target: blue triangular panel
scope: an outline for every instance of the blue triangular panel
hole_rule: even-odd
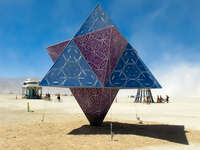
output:
[[[63,52],[56,61],[55,63],[43,79],[40,84],[42,86],[47,86],[76,87],[101,87],[101,85],[96,76],[90,67],[87,63],[85,59],[80,52],[73,40],[72,40],[64,50]]]
[[[114,25],[110,18],[106,15],[103,9],[100,5],[97,5],[97,6],[92,12],[87,19],[83,24],[79,30],[74,37],[76,37],[86,34],[90,32],[92,32],[96,30],[104,28],[109,26]]]
[[[106,87],[128,88],[161,88],[160,84],[158,82],[146,66],[142,61],[140,57],[137,54],[136,50],[133,49],[130,44],[127,44],[127,46],[125,50],[119,60],[109,80],[106,84]]]

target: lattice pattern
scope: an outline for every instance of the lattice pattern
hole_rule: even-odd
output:
[[[134,88],[132,87],[139,88],[156,88],[160,87],[161,89],[160,85],[145,65],[137,54],[135,50],[132,48],[130,44],[128,44],[125,51],[124,51],[122,56],[121,56],[119,61],[116,67],[112,73],[108,82],[106,85],[106,87],[115,87]]]
[[[110,18],[109,19],[109,15],[108,17],[105,12],[100,5],[97,5],[97,6],[92,12],[83,24],[79,30],[74,37],[77,37],[88,33],[93,32],[100,29],[113,25],[114,25]]]
[[[41,82],[41,85],[45,86],[49,86],[76,87],[82,87],[80,86],[89,87],[101,87],[101,85],[95,74],[93,72],[80,52],[75,44],[73,40],[72,39],[69,44],[64,50],[62,54],[58,58],[53,66]]]
[[[109,57],[110,49],[110,44],[112,28],[105,28],[105,29],[90,33],[80,37],[75,38],[74,40],[78,47],[81,52],[85,58],[88,63],[91,67],[97,76],[101,83],[104,83],[107,66]]]

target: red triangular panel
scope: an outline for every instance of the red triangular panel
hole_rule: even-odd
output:
[[[85,58],[86,60],[93,70],[103,85],[104,82],[106,73],[107,65],[109,57],[110,44],[111,38],[111,33],[112,27],[108,27],[101,30],[96,31],[76,38],[74,40],[76,44]]]
[[[48,52],[48,53],[51,57],[54,63],[56,61],[59,56],[63,51],[66,46],[67,46],[70,41],[71,40],[67,40],[67,41],[62,42],[52,46],[50,46],[46,48]]]
[[[112,72],[117,64],[118,61],[126,47],[127,43],[126,39],[122,36],[118,30],[113,26],[112,28],[112,32],[110,46],[110,54],[109,61],[107,65],[107,69],[105,77],[104,84],[105,85],[109,78],[112,73]]]

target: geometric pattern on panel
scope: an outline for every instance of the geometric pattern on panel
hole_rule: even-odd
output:
[[[40,85],[45,86],[70,87],[101,87],[101,85],[96,76],[91,69],[84,58],[81,54],[73,40],[72,40],[64,50],[63,52],[58,58],[55,63],[43,79],[40,84]]]
[[[146,66],[137,54],[136,50],[133,49],[130,44],[127,44],[126,50],[124,51],[122,56],[120,57],[119,61],[111,75],[106,85],[106,87],[129,88],[161,88],[160,84],[158,82]]]
[[[112,72],[112,71],[120,57],[127,44],[127,42],[119,32],[114,26],[111,26],[85,35],[75,38],[74,39],[74,40],[76,44],[87,61],[88,63],[96,74],[98,78],[101,82],[103,85],[107,82],[108,78]]]
[[[96,6],[96,7],[89,16],[80,28],[78,32],[76,33],[74,37],[77,37],[88,33],[91,32],[104,28],[109,26],[114,25],[110,18],[106,14],[102,7],[99,5]]]
[[[47,47],[46,50],[47,48],[48,53],[51,57],[54,63],[58,57],[62,52],[67,45],[70,41],[71,40],[66,40],[68,41],[65,41],[55,45]]]
[[[103,85],[105,79],[105,75],[106,73],[109,56],[110,45],[112,28],[110,27],[100,30],[75,38],[74,40],[76,44],[85,58],[88,63],[91,67],[98,78],[101,82]]]
[[[126,47],[127,43],[126,39],[122,36],[118,30],[113,26],[112,29],[112,33],[110,45],[110,50],[109,61],[107,65],[107,70],[106,72],[104,85],[105,85],[109,78],[111,74],[119,59]]]
[[[119,89],[115,88],[114,89],[108,88],[70,88],[71,91],[81,108],[89,121],[91,125],[101,125],[109,109],[117,94]]]

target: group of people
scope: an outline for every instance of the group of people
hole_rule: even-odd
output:
[[[49,101],[51,101],[51,96],[48,92],[45,96],[45,100],[46,99]],[[61,102],[61,98],[60,94],[56,94],[58,102]]]
[[[169,103],[169,96],[167,94],[165,100],[164,97],[163,99],[161,95],[159,95],[161,96],[157,95],[157,103],[165,103],[163,102]]]
[[[46,93],[45,98],[46,99],[49,101],[51,100],[51,95],[48,93]]]

